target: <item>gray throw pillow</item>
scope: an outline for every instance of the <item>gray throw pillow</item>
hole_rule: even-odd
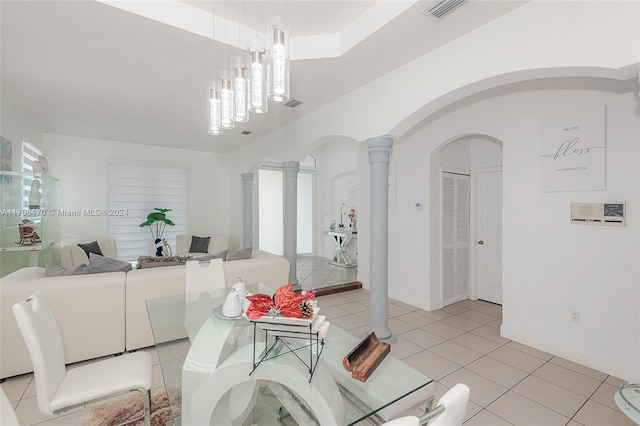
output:
[[[78,246],[84,250],[87,256],[88,258],[91,252],[101,256],[103,255],[97,241],[93,241],[93,242],[82,244],[78,244]]]
[[[132,270],[132,267],[130,263],[107,258],[103,256],[91,253],[89,255],[89,272],[92,273],[115,272],[122,271],[126,272]]]
[[[252,247],[248,247],[250,248],[246,248],[238,250],[234,252],[230,255],[229,256],[227,260],[230,261],[240,260],[245,259],[251,259],[252,251]]]
[[[45,266],[45,277],[61,276],[80,275],[89,274],[89,267],[84,263],[73,267],[65,268],[59,265],[47,264]]]
[[[219,258],[223,259],[223,261],[226,261],[228,250],[225,250],[218,253],[214,254],[207,255],[194,257],[194,260],[204,261],[208,261]]]
[[[190,248],[188,253],[208,253],[208,248],[210,240],[210,237],[204,237],[192,236]]]

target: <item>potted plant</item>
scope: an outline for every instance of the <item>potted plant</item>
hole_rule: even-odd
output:
[[[147,215],[147,220],[138,226],[143,227],[148,226],[152,235],[153,240],[156,245],[156,256],[161,256],[165,255],[162,248],[166,246],[170,251],[170,248],[166,242],[166,240],[162,238],[164,231],[167,225],[172,226],[176,224],[166,217],[167,212],[171,211],[171,209],[155,208],[154,211]],[[155,233],[153,232],[155,227]]]

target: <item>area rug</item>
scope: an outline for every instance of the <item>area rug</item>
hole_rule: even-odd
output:
[[[86,408],[80,421],[80,426],[115,426],[142,415],[143,413],[143,397],[138,391],[136,393],[109,400],[99,404],[95,404]],[[151,426],[165,426],[172,418],[172,414],[169,405],[169,400],[174,408],[174,415],[179,416],[181,412],[181,388],[179,383],[168,387],[168,395],[163,387],[151,391]],[[136,426],[144,426],[144,419],[130,424]]]

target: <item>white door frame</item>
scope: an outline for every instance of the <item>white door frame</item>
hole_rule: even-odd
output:
[[[488,167],[473,169],[470,175],[470,227],[469,262],[469,300],[477,300],[477,279],[476,275],[477,269],[477,213],[477,202],[476,198],[477,180],[479,174],[487,173],[502,172],[502,166],[496,166],[492,167]]]

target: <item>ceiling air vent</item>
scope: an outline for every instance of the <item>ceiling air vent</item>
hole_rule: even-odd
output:
[[[293,108],[301,104],[302,103],[300,100],[292,99],[285,103],[286,106]]]
[[[438,20],[442,18],[453,11],[467,2],[467,0],[443,0],[430,9],[424,11],[422,14],[433,17]]]

